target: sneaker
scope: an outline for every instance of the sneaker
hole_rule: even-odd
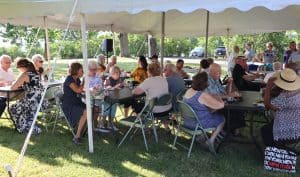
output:
[[[214,144],[209,140],[208,139],[205,143],[208,147],[210,152],[214,155],[216,155],[216,152],[214,148]]]
[[[110,130],[104,127],[99,127],[101,128],[95,128],[94,131],[99,132],[105,133],[109,133],[110,131]]]
[[[82,144],[80,138],[76,138],[74,137],[72,141],[73,141],[74,144],[78,145]]]
[[[110,124],[108,127],[108,129],[112,129],[114,131],[118,131],[119,130],[114,124]]]

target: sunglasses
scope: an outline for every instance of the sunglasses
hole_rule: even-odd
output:
[[[39,63],[43,63],[45,61],[40,60]]]

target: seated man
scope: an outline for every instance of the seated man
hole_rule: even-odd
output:
[[[11,57],[7,55],[2,55],[0,58],[0,87],[12,85],[12,82],[15,80],[13,72],[10,70],[11,62]],[[0,95],[0,118],[6,107],[6,95]]]
[[[187,79],[189,78],[189,75],[182,69],[184,66],[184,61],[182,59],[178,59],[176,63],[176,71],[182,78]]]
[[[179,93],[185,89],[185,83],[182,77],[177,73],[176,72],[176,68],[174,64],[169,63],[169,64],[166,65],[165,68],[164,72],[168,83],[168,87],[169,91],[172,95],[172,105],[175,106],[176,104],[176,97]],[[174,108],[172,108],[176,110],[178,109]]]
[[[253,80],[260,77],[260,75],[258,74],[251,74],[246,72],[247,65],[246,61],[248,60],[243,56],[238,56],[236,59],[236,64],[233,70],[232,75],[235,86],[237,87],[239,91],[259,91],[261,87],[265,86],[265,84],[252,82]]]
[[[238,93],[234,92],[230,93],[228,90],[227,92],[224,86],[223,87],[220,81],[221,71],[221,66],[215,63],[214,63],[209,66],[208,79],[208,86],[205,90],[205,91],[215,97],[219,97],[224,98],[238,96]],[[231,119],[231,123],[230,128],[234,129],[233,135],[239,135],[239,129],[237,128],[244,127],[245,125],[244,116],[244,112],[242,111],[232,110],[231,113],[230,117]],[[229,80],[228,82],[229,86],[232,82],[232,80]],[[228,120],[227,114],[228,113],[224,113],[225,116]]]

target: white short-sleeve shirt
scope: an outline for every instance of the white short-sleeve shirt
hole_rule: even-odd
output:
[[[150,77],[140,84],[139,87],[145,91],[146,95],[146,99],[149,100],[155,97],[158,97],[164,94],[169,93],[168,88],[168,83],[166,79],[160,76],[156,76],[154,77]],[[159,113],[164,112],[170,110],[172,105],[170,103],[169,105],[161,106],[156,106],[153,108],[153,112],[155,113]]]
[[[3,70],[1,66],[0,67],[0,80],[4,80],[10,82],[16,81],[15,80],[15,78],[13,73],[10,69],[7,71]]]

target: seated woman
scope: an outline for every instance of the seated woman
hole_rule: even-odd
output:
[[[48,80],[48,75],[50,71],[50,68],[46,68],[46,69],[43,68],[44,58],[43,56],[39,54],[36,54],[32,56],[32,61],[36,70],[38,74],[40,74],[45,81]]]
[[[120,77],[121,71],[119,67],[117,66],[112,66],[110,69],[109,74],[111,75],[105,80],[104,85],[104,87],[108,89],[120,89],[123,85],[122,81]],[[111,116],[111,118],[113,118],[115,117],[117,105],[115,104],[110,107],[110,104],[106,102],[105,103],[105,108],[103,109],[107,110],[103,113],[103,121],[105,120],[106,116]],[[106,126],[109,128],[115,129],[114,130],[114,131],[118,131],[118,128],[117,128],[113,125],[112,120],[109,120],[110,125]],[[104,128],[102,124],[100,128]]]
[[[138,65],[138,67],[131,73],[131,77],[133,77],[134,81],[138,84],[142,83],[146,78],[147,80],[148,75],[147,74],[147,68],[148,64],[146,58],[143,56],[139,56]]]
[[[105,63],[105,56],[101,54],[98,56],[98,74],[101,76],[103,76],[105,72],[106,68]]]
[[[11,87],[12,91],[13,90],[23,87],[25,94],[26,95],[15,104],[10,107],[10,112],[13,119],[16,125],[16,129],[21,133],[27,133],[31,126],[39,104],[44,89],[41,82],[39,75],[36,71],[33,63],[28,60],[29,59],[21,58],[17,61],[17,67],[20,73],[21,73],[18,78]],[[33,130],[33,134],[37,134],[41,133],[41,129],[35,125]],[[42,107],[46,107],[46,102],[44,102]]]
[[[298,142],[300,139],[300,79],[294,70],[287,68],[273,75],[268,81],[264,96],[264,101],[266,108],[272,110],[274,114],[274,120],[269,124],[262,127],[261,131],[264,143],[267,146],[280,146],[292,143]]]
[[[81,64],[76,62],[70,65],[69,70],[69,74],[65,80],[63,86],[63,91],[64,91],[62,103],[62,108],[64,113],[66,117],[69,121],[72,127],[74,127],[78,124],[78,128],[75,136],[72,141],[76,144],[80,144],[81,142],[80,138],[84,129],[87,120],[86,105],[82,102],[80,94],[82,93],[84,88],[84,84],[83,82],[81,83],[80,79],[83,75],[83,69]]]
[[[147,70],[148,74],[148,78],[133,90],[133,94],[138,95],[142,95],[140,94],[146,93],[146,100],[148,101],[152,99],[153,98],[161,96],[161,95],[169,93],[167,80],[160,75],[161,71],[160,64],[156,62],[152,62],[154,63],[149,64]],[[154,117],[158,116],[162,116],[166,115],[170,112],[171,108],[171,102],[169,105],[159,106],[154,106],[153,110],[154,116]]]
[[[103,86],[102,76],[99,75],[99,73],[97,73],[98,65],[96,61],[92,60],[91,59],[88,63],[88,67],[89,73],[88,71],[89,84],[89,88],[92,95],[94,95],[100,92],[100,90]],[[100,111],[98,110],[102,110],[103,101],[99,99],[96,99],[94,103],[93,110],[93,128],[95,131],[99,131],[106,132],[105,130],[95,128],[97,127],[98,121],[97,119],[100,112],[100,116],[102,116]]]
[[[198,117],[197,116],[197,120],[192,119],[188,118],[185,118],[184,125],[189,128],[194,129],[197,123],[200,123],[204,129],[209,128],[217,128],[212,134],[209,140],[206,141],[210,151],[214,154],[216,154],[214,147],[215,140],[217,136],[222,130],[224,126],[224,117],[220,114],[219,114],[211,110],[216,110],[224,108],[224,102],[220,98],[214,97],[204,91],[208,86],[208,76],[206,72],[201,72],[192,77],[192,81],[193,79],[192,87],[185,93],[183,101],[192,107]]]

